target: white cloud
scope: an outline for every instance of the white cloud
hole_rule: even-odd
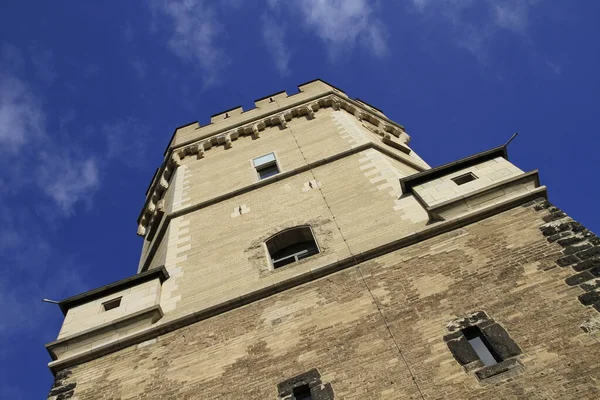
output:
[[[550,61],[547,61],[546,64],[551,71],[556,75],[560,75],[562,70],[561,66],[560,65]]]
[[[36,97],[33,94],[29,86],[11,73],[3,73],[0,69],[0,152],[7,152],[13,154],[20,150],[20,148],[34,138],[38,138],[43,135],[43,129],[45,116]]]
[[[78,158],[65,152],[61,153],[41,153],[41,162],[37,171],[37,182],[40,188],[51,198],[55,201],[64,214],[68,215],[72,213],[76,202],[85,201],[89,203],[91,197],[96,191],[100,185],[98,166],[97,160],[93,158]]]
[[[88,201],[99,186],[99,176],[96,160],[74,152],[71,140],[61,143],[61,135],[50,136],[47,131],[46,121],[47,117],[38,94],[34,92],[32,85],[22,79],[8,67],[10,60],[0,59],[0,167],[3,175],[0,179],[5,186],[0,198],[5,205],[10,199],[17,196],[24,190],[32,190],[34,186],[49,197],[65,215],[71,214],[75,205],[81,201]],[[30,58],[35,70],[39,61],[52,55],[36,46],[34,51],[30,50]],[[38,71],[36,75],[46,84],[53,78]],[[45,54],[37,59],[31,55]],[[17,52],[11,51],[12,59]]]
[[[440,25],[445,25],[450,28],[452,37],[457,45],[469,51],[481,61],[486,59],[489,43],[495,37],[507,31],[526,37],[529,17],[534,6],[543,0],[506,0],[502,1],[490,0],[411,0],[413,10],[427,17],[427,21]]]
[[[153,13],[168,17],[169,22],[168,26],[169,34],[168,45],[172,52],[182,60],[196,65],[203,73],[203,78],[205,85],[212,85],[218,81],[218,73],[222,66],[228,63],[228,58],[216,43],[217,37],[223,33],[223,28],[217,20],[213,9],[200,0],[159,0],[153,4]]]
[[[265,43],[274,60],[276,68],[280,74],[284,76],[289,74],[290,51],[289,50],[285,43],[285,29],[281,23],[278,23],[277,19],[271,14],[264,14],[261,19],[262,27],[262,35]]]
[[[522,33],[527,27],[529,8],[530,3],[526,1],[520,1],[511,1],[493,4],[495,23],[500,27]]]
[[[106,140],[107,148],[106,159],[116,160],[129,167],[136,168],[143,168],[147,167],[148,157],[148,153],[147,149],[150,143],[149,136],[147,135],[148,129],[144,124],[133,118],[125,118],[114,122],[101,124],[100,132]]]
[[[329,46],[330,53],[334,56],[339,52],[351,50],[357,43],[361,43],[368,48],[377,56],[385,56],[388,50],[383,28],[383,23],[375,17],[372,8],[367,0],[305,0],[296,5],[302,13],[305,23],[310,29],[314,29],[317,36]]]

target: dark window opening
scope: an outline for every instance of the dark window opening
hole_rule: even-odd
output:
[[[103,309],[104,311],[108,311],[119,307],[121,302],[121,297],[114,299],[106,302],[102,304]]]
[[[264,179],[271,176],[275,175],[279,173],[279,170],[276,164],[271,165],[258,167],[257,170],[260,179]]]
[[[477,179],[478,178],[474,174],[469,172],[469,173],[453,178],[451,179],[458,185],[462,185]]]
[[[253,164],[257,172],[259,179],[264,179],[277,174],[280,172],[278,167],[276,158],[274,153],[270,153],[263,156],[254,159]]]
[[[485,366],[489,366],[494,365],[502,361],[502,359],[493,348],[482,333],[479,327],[475,326],[472,326],[461,330],[471,346]]]
[[[290,264],[319,253],[319,249],[316,243],[311,230],[308,226],[289,229],[279,233],[266,241],[267,249],[274,268],[278,268]]]
[[[295,400],[311,400],[313,399],[311,393],[310,388],[308,384],[303,385],[293,389],[293,395]]]

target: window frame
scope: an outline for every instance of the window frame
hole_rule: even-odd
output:
[[[274,271],[287,266],[298,262],[311,257],[322,253],[322,250],[318,242],[314,231],[310,225],[299,225],[291,227],[282,230],[272,235],[263,242],[263,247],[267,258],[269,269],[270,271]],[[311,235],[317,251],[307,256],[295,259],[295,261],[276,267],[275,264],[276,261],[281,261],[292,257],[296,258],[301,252],[297,252],[293,254],[274,260],[270,251],[268,243],[273,239],[280,235],[297,229],[308,229]],[[277,250],[278,251],[293,245],[297,243],[303,243],[301,242],[294,242],[282,248]]]
[[[522,350],[503,327],[483,311],[478,311],[471,314],[455,320],[447,324],[447,329],[450,333],[443,338],[450,352],[465,372],[474,374],[478,381],[482,383],[493,381],[497,378],[502,380],[508,374],[512,375],[521,372],[523,367],[519,359],[522,354]],[[482,342],[497,363],[489,365],[485,364],[469,339],[473,337],[473,331],[476,331]]]
[[[252,158],[250,161],[250,164],[254,172],[255,181],[261,181],[269,179],[273,177],[282,173],[282,169],[280,164],[278,155],[276,151],[271,151],[260,156]],[[277,168],[277,173],[271,175],[263,178],[260,174],[260,170],[268,168],[274,166]],[[258,166],[255,165],[255,160],[259,159],[266,156],[271,154],[273,155],[274,160],[261,164]]]

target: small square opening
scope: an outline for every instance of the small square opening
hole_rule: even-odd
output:
[[[275,155],[274,153],[270,153],[253,159],[253,165],[257,172],[258,178],[261,180],[277,174],[280,172]]]
[[[293,395],[295,400],[312,400],[313,398],[311,394],[310,388],[308,384],[304,384],[304,385],[297,387],[293,389]]]
[[[458,185],[462,185],[464,184],[472,181],[478,179],[473,173],[470,172],[468,173],[451,179]]]
[[[117,298],[112,300],[110,300],[102,304],[102,307],[103,311],[108,311],[119,307],[120,306],[122,297]]]

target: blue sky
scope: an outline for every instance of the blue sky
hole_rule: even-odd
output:
[[[92,2],[4,1],[0,7],[0,305],[3,316],[0,320],[0,398],[36,399],[45,397],[52,382],[44,343],[55,339],[62,319],[57,306],[40,302],[42,298],[61,299],[134,274],[142,240],[136,236],[136,218],[143,203],[144,193],[174,128],[192,121],[208,123],[210,115],[238,105],[251,109],[254,99],[285,89],[292,94],[298,84],[319,77],[383,110],[392,119],[404,125],[413,139],[411,146],[433,167],[504,143],[517,130],[521,135],[509,146],[510,159],[524,170],[538,169],[553,202],[594,231],[600,232],[600,215],[595,208],[600,192],[597,173],[599,138],[595,130],[600,109],[600,47],[599,2],[591,0],[364,0],[244,1],[158,0],[149,2]]]

